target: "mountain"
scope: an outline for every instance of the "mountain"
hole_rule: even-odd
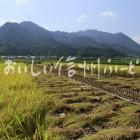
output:
[[[0,55],[41,55],[62,56],[66,56],[70,55],[75,56],[75,55],[85,57],[101,56],[108,57],[122,56],[133,55],[140,55],[140,46],[130,38],[127,36],[121,33],[114,34],[101,32],[99,31],[93,30],[89,30],[70,33],[57,31],[55,32],[49,31],[39,26],[32,22],[26,21],[27,22],[18,23],[12,23],[8,22],[4,24],[4,25],[0,27]]]
[[[77,34],[81,36],[89,37],[95,40],[100,43],[105,43],[115,45],[115,48],[120,51],[123,52],[125,48],[126,53],[125,51],[125,53],[131,55],[140,55],[140,45],[138,44],[133,40],[124,34],[122,33],[117,33],[115,34],[104,32],[99,31],[95,30],[87,30],[85,31],[80,31],[75,34]]]
[[[66,55],[68,50],[70,50],[70,46],[69,46],[66,44],[59,42],[54,39],[52,34],[48,31],[41,27],[31,22],[23,22],[19,24],[15,23],[13,23],[7,22],[9,23],[5,23],[1,28],[0,26],[0,54],[3,55],[52,55],[54,49],[56,52],[58,49],[58,55],[59,53],[58,47],[66,51]],[[55,52],[54,53],[55,55]]]

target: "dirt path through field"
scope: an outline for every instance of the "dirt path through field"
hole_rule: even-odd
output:
[[[43,75],[36,78],[37,86],[42,89],[44,93],[51,97],[50,104],[47,109],[46,118],[44,123],[46,124],[46,129],[50,129],[54,134],[63,135],[65,140],[65,138],[69,140],[76,139],[84,139],[92,137],[96,138],[100,132],[102,137],[114,138],[118,139],[119,138],[123,138],[127,137],[135,139],[139,137],[140,133],[138,130],[140,127],[140,106],[131,104],[125,101],[121,100],[116,97],[110,96],[104,93],[83,84],[64,77],[58,77],[57,75],[50,73],[46,74],[48,75]],[[126,139],[121,139],[124,140]]]

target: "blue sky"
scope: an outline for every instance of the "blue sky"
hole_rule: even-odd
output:
[[[136,42],[140,42],[140,0],[0,0],[0,25],[7,21],[15,22],[28,21],[32,21],[44,27],[49,30],[58,30],[71,32],[74,31],[90,29],[95,29],[103,31],[115,33],[118,32],[123,32],[138,41]]]

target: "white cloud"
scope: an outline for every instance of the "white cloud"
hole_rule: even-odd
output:
[[[77,19],[78,22],[81,22],[85,20],[89,17],[87,14],[82,14],[84,15],[80,15]]]
[[[101,16],[108,17],[113,17],[113,18],[117,17],[117,13],[116,13],[112,11],[107,11],[100,13]]]
[[[136,41],[136,42],[140,44],[140,36],[136,36],[131,38]]]
[[[16,0],[16,4],[19,6],[21,6],[27,3],[29,1],[27,0]]]

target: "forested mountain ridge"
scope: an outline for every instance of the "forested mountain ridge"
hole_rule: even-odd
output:
[[[95,30],[89,30],[70,33],[57,31],[55,32],[49,31],[44,28],[39,26],[32,22],[27,21],[17,24],[19,23],[12,23],[8,22],[4,24],[4,25],[0,27],[0,55],[40,55],[61,56],[63,55],[66,56],[70,55],[75,56],[82,56],[86,57],[95,56],[106,56],[104,57],[135,55],[140,55],[140,45],[124,34],[123,33],[119,33],[115,34],[107,33]]]

